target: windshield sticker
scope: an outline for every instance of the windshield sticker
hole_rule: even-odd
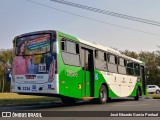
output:
[[[41,55],[27,56],[15,56],[13,62],[12,66],[13,68],[13,74],[16,75],[34,74],[46,74],[50,73],[51,74],[51,78],[53,79],[55,72],[55,67],[56,53],[49,53]]]

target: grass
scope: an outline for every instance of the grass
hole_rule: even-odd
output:
[[[49,102],[60,101],[60,99],[58,98],[53,97],[39,96],[25,95],[21,95],[14,93],[0,93],[0,106],[4,106],[17,105],[22,105],[26,104],[24,105],[30,104],[34,104],[45,103]]]
[[[148,94],[145,96],[153,97],[153,99],[160,99],[160,94]]]

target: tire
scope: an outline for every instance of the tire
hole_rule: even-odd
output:
[[[105,104],[106,103],[108,99],[107,90],[105,86],[103,85],[102,84],[99,91],[99,95],[98,102],[101,104]]]
[[[62,97],[61,100],[64,105],[74,105],[76,102],[76,100],[72,98],[64,97]]]
[[[137,88],[136,96],[134,98],[135,101],[138,101],[139,99],[140,94],[140,90],[138,89]]]
[[[156,90],[156,94],[160,94],[160,90]]]

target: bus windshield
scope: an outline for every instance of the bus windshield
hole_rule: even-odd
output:
[[[49,34],[41,34],[37,35],[33,35],[29,36],[21,37],[16,40],[16,54],[17,56],[28,55],[33,55],[46,53],[50,51],[50,45],[51,35]]]

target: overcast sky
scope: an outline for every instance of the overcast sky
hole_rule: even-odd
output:
[[[25,33],[30,32],[42,30],[57,30],[91,42],[98,43],[121,50],[125,50],[126,49],[136,51],[151,51],[158,50],[158,45],[160,45],[160,27],[136,22],[114,17],[76,8],[53,2],[49,0],[32,0],[39,3],[55,8],[65,11],[75,13],[79,15],[87,17],[112,24],[123,26],[129,28],[139,30],[134,31],[118,27],[111,25],[98,22],[87,19],[62,12],[49,8],[32,3],[25,0],[0,0],[0,49],[5,49],[12,48],[12,41],[15,36]],[[66,0],[69,1],[74,2],[85,5],[105,10],[142,18],[156,21],[160,21],[160,0],[80,0]],[[144,33],[137,31],[141,31],[152,33],[157,35],[148,34]]]

